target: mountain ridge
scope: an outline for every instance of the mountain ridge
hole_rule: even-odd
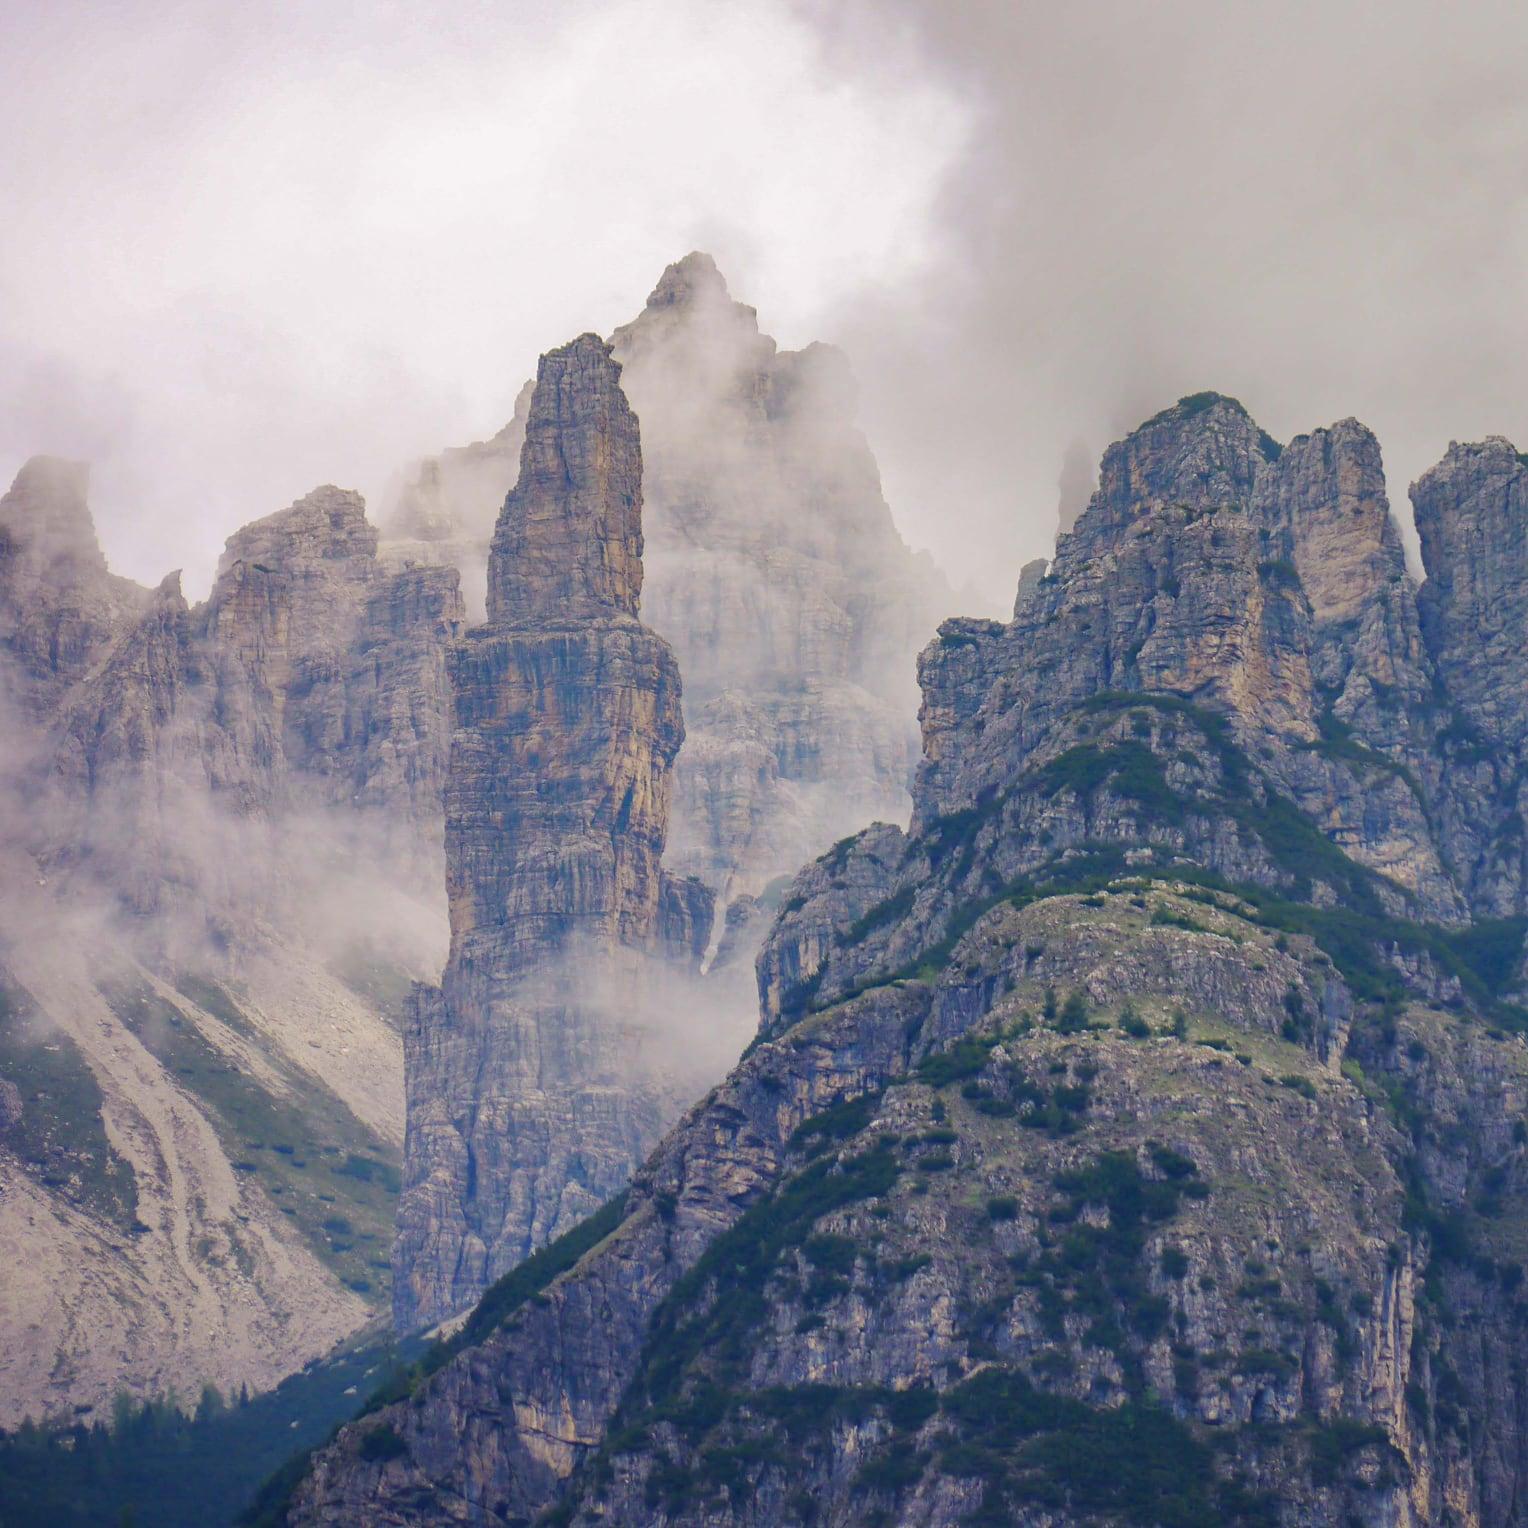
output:
[[[1276,447],[1239,407],[1214,395],[1188,398],[1107,452],[1097,494],[1009,622],[947,621],[921,658],[923,751],[911,828],[868,827],[799,873],[759,954],[760,1033],[738,1066],[655,1150],[595,1245],[514,1300],[313,1459],[285,1514],[291,1524],[437,1522],[908,1523],[1509,1523],[1528,1449],[1520,1429],[1522,1252],[1528,1244],[1521,852],[1501,830],[1517,808],[1513,717],[1482,712],[1494,746],[1459,727],[1441,685],[1460,661],[1445,634],[1477,597],[1440,549],[1482,544],[1528,468],[1483,502],[1469,455],[1424,552],[1439,583],[1419,619],[1368,432],[1347,422]],[[1518,661],[1503,645],[1470,655],[1469,681],[1500,685]]]

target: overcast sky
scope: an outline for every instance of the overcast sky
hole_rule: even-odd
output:
[[[1452,439],[1528,432],[1528,11],[1503,4],[968,3],[655,0],[469,5],[1,2],[5,44],[0,96],[0,476],[40,449],[91,459],[98,521],[115,567],[148,581],[179,565],[200,593],[226,534],[326,480],[362,489],[376,508],[407,458],[497,430],[540,349],[632,317],[667,261],[705,247],[782,343],[841,342],[862,379],[864,419],[903,533],[996,605],[1009,600],[1019,561],[1050,550],[1062,457],[1078,439],[1092,452],[1177,395],[1209,386],[1235,394],[1279,437],[1354,413],[1380,432],[1395,500]]]

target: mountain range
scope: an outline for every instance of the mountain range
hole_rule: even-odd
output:
[[[0,1296],[7,1421],[201,1382],[266,1387],[381,1317],[436,1340],[264,1493],[250,1521],[293,1524],[781,1524],[1512,1525],[1528,1475],[1528,1012],[1523,631],[1528,630],[1528,459],[1502,438],[1455,446],[1410,491],[1425,578],[1412,580],[1373,433],[1351,418],[1279,443],[1231,397],[1189,395],[1107,449],[1090,499],[1047,559],[1020,571],[1011,619],[948,618],[951,590],[896,534],[836,351],[780,352],[698,253],[668,267],[634,323],[548,352],[499,435],[417,464],[377,532],[357,496],[329,486],[233,535],[206,603],[114,578],[97,547],[79,467],[36,459],[0,503],[0,636],[5,684],[0,1160],[5,1233],[42,1276]]]

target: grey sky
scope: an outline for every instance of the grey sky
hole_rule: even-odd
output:
[[[919,308],[866,301],[840,328],[867,382],[866,415],[882,440],[889,492],[916,536],[942,520],[967,553],[1043,554],[1050,533],[1045,513],[1068,441],[1082,437],[1093,453],[1176,396],[1208,387],[1236,395],[1279,438],[1352,414],[1374,427],[1385,450],[1392,499],[1409,525],[1406,487],[1456,438],[1528,434],[1528,8],[1516,4],[1190,3],[900,1],[815,10],[839,58],[857,57],[896,12],[917,26],[924,70],[956,87],[973,112],[972,134],[938,201],[943,258]]]
[[[1077,438],[1092,451],[1178,394],[1209,386],[1238,395],[1280,437],[1352,412],[1380,431],[1395,497],[1455,437],[1528,434],[1528,18],[1522,7],[1186,3],[788,5],[787,1],[615,0],[570,5],[60,4],[0,2],[7,45],[0,125],[10,150],[0,163],[0,477],[39,449],[92,458],[98,514],[113,563],[144,580],[182,563],[197,590],[228,531],[329,479],[379,498],[406,457],[496,430],[540,349],[630,318],[666,261],[704,246],[783,344],[828,337],[846,345],[862,380],[865,421],[903,532],[1001,604],[1023,558],[1049,550],[1062,458]]]

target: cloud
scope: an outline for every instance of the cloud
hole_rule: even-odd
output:
[[[1002,608],[1021,560],[1049,551],[1066,449],[1081,438],[1092,453],[1168,400],[1206,386],[1236,394],[1279,437],[1355,413],[1381,434],[1395,497],[1456,438],[1528,431],[1528,12],[1493,0],[1451,10],[1416,1],[1232,6],[1197,0],[1064,6],[1011,0],[752,0],[726,8],[693,0],[419,7],[149,0],[40,7],[3,0],[12,59],[0,128],[22,151],[0,162],[0,459],[44,449],[93,457],[103,539],[115,564],[145,580],[185,563],[192,594],[204,586],[224,534],[326,480],[364,489],[374,506],[402,461],[498,429],[539,350],[629,319],[665,262],[704,247],[786,346],[823,338],[845,346],[861,380],[863,417],[903,533]]]
[[[811,323],[869,281],[901,280],[928,260],[933,195],[962,135],[965,116],[948,87],[829,66],[812,29],[781,2],[719,7],[697,0],[429,8],[329,3],[254,8],[163,0],[40,8],[4,0],[14,68],[0,104],[0,133],[27,149],[0,164],[7,233],[0,254],[0,456],[15,465],[34,450],[93,458],[97,516],[112,565],[145,581],[184,564],[191,594],[204,590],[224,535],[326,480],[363,489],[373,506],[404,459],[497,430],[538,353],[587,328],[606,332],[632,315],[664,264],[695,245],[712,248],[740,289],[775,315],[792,344],[812,338]]]
[[[1086,6],[963,0],[820,5],[803,5],[845,70],[900,22],[927,81],[944,82],[970,104],[976,124],[942,194],[936,218],[945,234],[917,305],[895,290],[843,313],[833,335],[852,352],[864,384],[867,429],[880,446],[889,496],[913,541],[958,544],[948,557],[957,578],[1045,553],[1054,527],[1057,477],[1070,441],[1084,437],[1096,458],[1105,444],[1180,394],[1211,388],[1235,394],[1280,438],[1355,413],[1378,431],[1385,449],[1393,499],[1456,438],[1528,433],[1528,12],[1496,1],[1461,9],[1414,2],[1228,5],[1202,0],[1092,0]]]

